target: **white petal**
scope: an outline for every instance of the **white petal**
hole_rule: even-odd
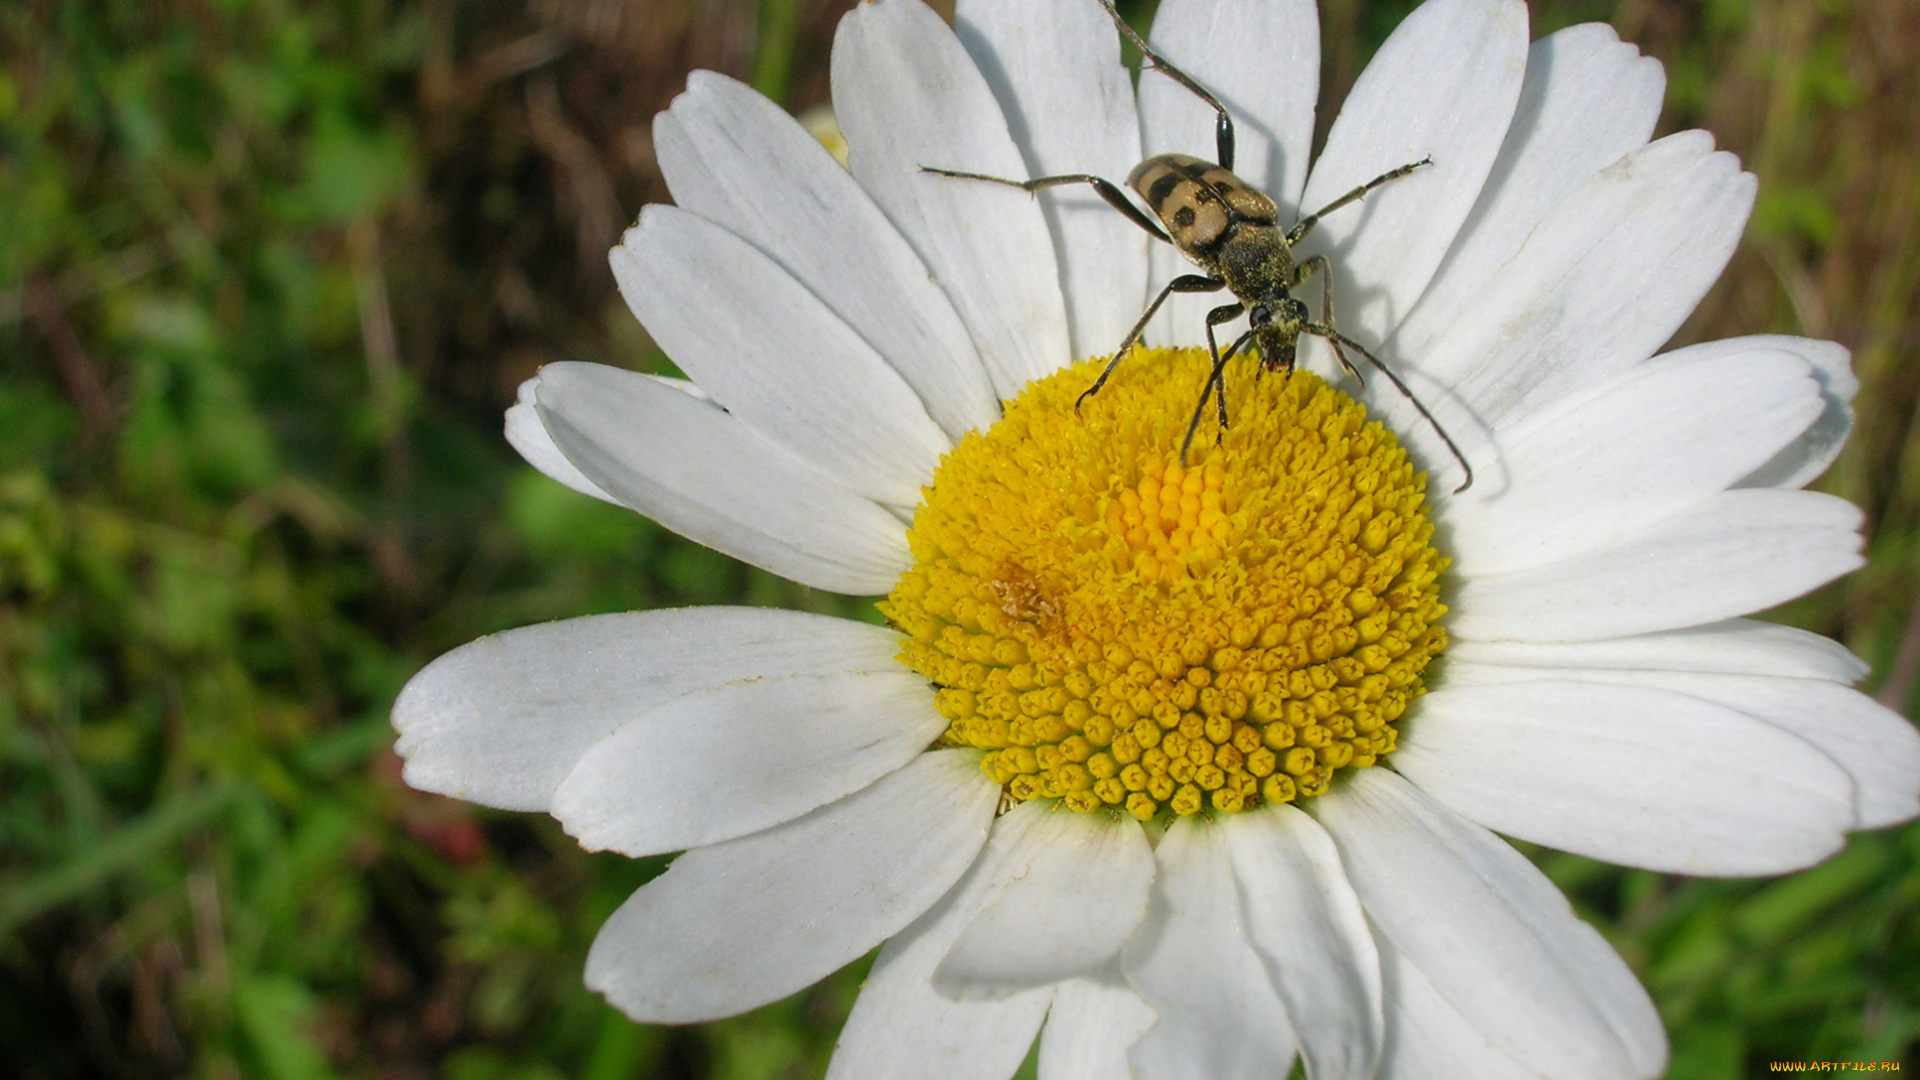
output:
[[[1647,670],[1762,675],[1812,679],[1851,684],[1866,676],[1870,668],[1838,642],[1804,630],[1744,618],[1706,625],[1629,637],[1575,643],[1527,642],[1513,640],[1457,641],[1448,647],[1449,665],[1456,661],[1538,668]]]
[[[1848,351],[1837,343],[1780,335],[1759,335],[1699,344],[1656,356],[1647,363],[1651,367],[1722,356],[1743,356],[1755,353],[1785,352],[1806,360],[1821,388],[1823,410],[1820,416],[1774,458],[1741,481],[1741,486],[1799,488],[1815,479],[1833,463],[1852,428],[1853,416],[1851,402],[1860,385],[1852,370]]]
[[[1387,988],[1388,1038],[1379,1073],[1384,1080],[1539,1080],[1541,1073],[1522,1066],[1478,1030],[1437,992],[1425,974],[1385,941],[1378,942]]]
[[[834,111],[849,145],[849,168],[923,259],[964,320],[1001,399],[1012,399],[1031,380],[1050,373],[1072,358],[1051,235],[1034,198],[1004,185],[935,176],[922,171],[923,165],[1022,180],[1026,168],[989,86],[946,25],[919,0],[875,0],[859,5],[842,20],[832,51]]]
[[[587,750],[553,796],[551,812],[585,848],[639,856],[678,851],[743,836],[786,822],[857,790],[910,761],[940,735],[947,723],[935,710],[925,678],[892,661],[869,671],[758,678],[697,690],[648,710]]]
[[[1038,1080],[1135,1080],[1127,1060],[1128,1051],[1156,1020],[1156,1013],[1117,974],[1071,979],[1056,986],[1053,1003],[1041,1035],[1038,1062]]]
[[[1312,818],[1289,805],[1232,815],[1225,826],[1248,935],[1262,959],[1275,990],[1285,1003],[1312,1080],[1368,1080],[1375,1075],[1383,1041],[1382,986],[1378,955],[1360,903],[1346,879],[1334,842]]]
[[[1648,141],[1663,102],[1665,79],[1660,63],[1619,40],[1611,26],[1592,22],[1564,29],[1532,43],[1514,119],[1485,185],[1439,271],[1394,339],[1398,354],[1419,360],[1436,331],[1443,330],[1477,293],[1484,279],[1516,253],[1529,232],[1552,208],[1592,174]]]
[[[1450,632],[1466,639],[1589,640],[1695,625],[1769,607],[1802,594],[1860,566],[1859,509],[1835,497],[1806,492],[1770,490],[1727,491],[1634,538],[1605,549],[1532,570],[1464,581],[1451,601]]]
[[[932,1080],[1006,1080],[1026,1056],[1054,995],[1051,987],[1025,991],[1000,1000],[956,1000],[934,990],[933,973],[962,931],[996,892],[996,882],[977,863],[943,899],[880,951],[836,1045],[826,1080],[864,1080],[895,1077],[926,1077]]]
[[[654,144],[660,166],[678,205],[715,222],[764,251],[815,294],[882,355],[918,393],[929,414],[956,440],[972,428],[984,430],[999,418],[998,402],[962,321],[917,255],[850,174],[794,119],[747,86],[716,72],[696,71],[688,77],[688,90],[654,121]]]
[[[1197,1076],[1215,1080],[1263,1080],[1286,1075],[1296,1051],[1295,1035],[1265,969],[1246,936],[1225,830],[1210,822],[1187,818],[1175,821],[1155,849],[1160,871],[1155,881],[1148,918],[1124,951],[1125,972],[1137,991],[1158,1012],[1158,1021],[1129,1055],[1137,1080],[1183,1080]]]
[[[505,412],[505,435],[510,445],[528,462],[545,475],[576,491],[617,505],[618,501],[598,487],[562,454],[538,416],[535,397],[538,377],[521,382],[517,402]]]
[[[1853,819],[1850,829],[1878,828],[1905,821],[1920,814],[1920,736],[1909,721],[1861,693],[1826,679],[1788,677],[1789,673],[1732,675],[1674,670],[1555,670],[1536,667],[1509,667],[1462,661],[1450,652],[1446,685],[1476,686],[1542,679],[1567,679],[1589,684],[1622,684],[1673,691],[1727,706],[1806,740],[1844,770],[1853,783]]]
[[[1164,0],[1156,10],[1150,40],[1155,49],[1221,99],[1235,119],[1237,146],[1233,171],[1250,185],[1274,197],[1287,221],[1297,218],[1301,192],[1306,180],[1319,82],[1320,39],[1318,14],[1310,0]],[[1211,161],[1216,157],[1216,113],[1191,92],[1164,75],[1145,70],[1138,79],[1144,154],[1186,153]],[[1155,343],[1201,345],[1205,313],[1224,301],[1220,296],[1172,295],[1148,331]],[[1170,245],[1154,242],[1150,296],[1175,276],[1192,272],[1192,266]]]
[[[1423,696],[1393,758],[1394,767],[1434,798],[1475,822],[1516,837],[1614,863],[1697,876],[1752,876],[1787,872],[1816,862],[1839,850],[1853,821],[1853,786],[1843,771],[1806,741],[1725,706],[1672,691],[1566,679],[1451,688]]]
[[[1334,212],[1302,243],[1303,254],[1325,253],[1332,261],[1338,328],[1366,345],[1381,344],[1417,302],[1478,197],[1513,119],[1527,62],[1527,9],[1519,0],[1432,0],[1413,11],[1383,44],[1355,84],[1331,130],[1304,192],[1301,209],[1313,212],[1386,171],[1432,156],[1433,164],[1373,192],[1361,203]]]
[[[998,819],[977,872],[991,883],[993,894],[964,930],[935,973],[935,987],[957,998],[995,998],[1095,971],[1117,956],[1121,946],[1144,916],[1155,867],[1152,848],[1138,822],[1058,809],[1050,803],[1030,800]]]
[[[407,782],[414,787],[505,809],[546,810],[557,787],[591,746],[648,710],[693,691],[758,677],[884,670],[898,650],[899,635],[883,628],[806,613],[718,606],[681,610],[599,615],[519,628],[484,637],[443,655],[414,676],[396,699],[393,715]]]
[[[1543,1077],[1589,1080],[1637,1080],[1659,1074],[1665,1063],[1665,1038],[1658,1015],[1633,975],[1597,932],[1577,919],[1565,899],[1523,856],[1493,835],[1438,806],[1399,777],[1379,768],[1363,770],[1317,802],[1318,817],[1337,842],[1347,874],[1370,915],[1384,959],[1393,949],[1427,975],[1434,990],[1497,1049]]]
[[[1920,816],[1920,735],[1906,718],[1854,690],[1828,682],[1781,678],[1754,679],[1696,675],[1645,673],[1645,685],[1661,685],[1736,708],[1805,739],[1833,759],[1853,780],[1855,791],[1855,829],[1881,828]],[[1626,673],[1636,682],[1644,673]]]
[[[1442,503],[1440,518],[1450,527],[1456,572],[1471,577],[1516,572],[1555,562],[1635,536],[1722,491],[1760,466],[1822,414],[1821,391],[1804,360],[1787,353],[1771,351],[1643,367],[1495,432],[1491,456],[1480,459],[1474,488]]]
[[[876,504],[825,477],[733,415],[638,374],[598,365],[568,362],[543,367],[538,388],[541,418],[562,452],[596,484],[627,505],[688,538],[779,575],[825,590],[857,595],[885,594],[912,561],[900,522]]]
[[[687,852],[660,877],[636,892],[603,926],[587,958],[586,984],[636,1020],[652,1023],[690,1023],[733,1015],[796,992],[858,957],[928,909],[962,875],[983,842],[999,793],[979,772],[976,756],[963,752],[932,752],[858,793],[773,830]]]
[[[1560,203],[1535,227],[1515,254],[1483,284],[1419,358],[1419,370],[1481,423],[1497,428],[1584,385],[1596,384],[1653,354],[1692,311],[1732,254],[1752,203],[1755,181],[1730,154],[1715,152],[1706,132],[1681,132],[1648,145],[1596,173]]]
[[[954,29],[994,92],[1025,163],[1023,178],[1076,173],[1093,174],[1121,185],[1142,156],[1131,78],[1120,62],[1118,39],[1106,14],[1088,0],[961,0],[955,11]],[[1037,198],[1051,230],[1075,358],[1112,353],[1146,303],[1148,234],[1108,205],[1086,185],[1075,185],[1042,191]]]
[[[609,257],[623,297],[662,349],[723,408],[833,479],[872,499],[911,508],[951,442],[927,414],[916,393],[881,356],[810,291],[763,252],[719,226],[678,207],[652,205]]]
[[[1594,175],[1537,224],[1515,255],[1482,282],[1481,288],[1415,358],[1394,346],[1404,379],[1457,443],[1476,456],[1490,431],[1506,427],[1586,386],[1602,383],[1647,358],[1689,315],[1731,255],[1752,204],[1754,181],[1730,154],[1713,152],[1710,135],[1683,131],[1628,155]],[[1452,455],[1404,397],[1375,387],[1366,398],[1370,411],[1397,432],[1419,462],[1443,471]]]

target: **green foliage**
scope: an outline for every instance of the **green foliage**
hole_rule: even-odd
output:
[[[423,330],[413,268],[458,278],[443,237],[404,228],[438,184],[480,179],[557,215],[549,186],[524,153],[477,165],[450,164],[465,148],[420,131],[433,120],[416,94],[430,35],[461,31],[414,8],[264,1],[174,11],[140,5],[68,5],[0,13],[7,72],[0,86],[0,355],[0,1015],[0,1056],[21,1076],[169,1075],[319,1078],[381,1072],[397,1063],[454,1076],[632,1076],[660,1061],[674,1039],[636,1027],[587,994],[578,979],[586,944],[614,902],[660,866],[594,863],[561,834],[414,793],[399,784],[386,715],[398,686],[433,653],[492,628],[586,611],[738,599],[750,578],[740,567],[515,466],[499,435],[499,402],[420,375],[450,342]]]
[[[564,488],[519,464],[500,438],[500,412],[539,362],[574,358],[668,370],[614,296],[600,254],[657,186],[645,125],[684,81],[686,62],[730,68],[798,109],[823,101],[827,34],[844,3],[655,3],[650,18],[613,27],[599,5],[359,0],[121,1],[0,7],[0,671],[0,1061],[22,1078],[439,1076],[448,1080],[817,1077],[865,971],[861,963],[795,998],[704,1029],[635,1026],[582,988],[579,971],[597,926],[665,862],[585,855],[545,817],[492,813],[411,791],[400,780],[386,713],[405,678],[435,654],[493,629],[589,612],[716,602],[775,604],[874,620],[870,607],[794,587]],[[1669,66],[1669,128],[1705,122],[1763,176],[1751,244],[1686,336],[1782,330],[1837,337],[1851,346],[1866,384],[1855,446],[1829,483],[1867,509],[1873,560],[1851,589],[1827,590],[1787,614],[1853,645],[1911,693],[1920,500],[1915,320],[1914,71],[1896,0],[1762,6],[1739,0],[1541,0],[1537,28],[1607,17]],[[1828,864],[1773,882],[1686,881],[1540,853],[1545,868],[1647,980],[1674,1035],[1673,1078],[1747,1077],[1772,1059],[1900,1060],[1920,1037],[1920,827],[1862,837]],[[1328,69],[1336,95],[1412,1],[1328,0]],[[739,29],[758,27],[766,41],[740,54]]]

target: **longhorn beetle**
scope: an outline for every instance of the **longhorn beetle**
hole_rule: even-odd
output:
[[[1330,263],[1323,254],[1296,261],[1291,248],[1305,238],[1322,217],[1431,162],[1431,157],[1395,168],[1354,189],[1284,230],[1278,224],[1277,204],[1233,174],[1235,131],[1232,115],[1210,91],[1152,49],[1119,14],[1111,0],[1098,0],[1126,39],[1141,51],[1144,65],[1169,77],[1215,110],[1217,164],[1179,153],[1150,157],[1134,168],[1126,181],[1158,218],[1157,224],[1108,180],[1085,173],[1054,175],[1022,181],[924,166],[921,170],[942,176],[1000,183],[1034,193],[1047,188],[1082,183],[1156,239],[1170,243],[1205,273],[1176,276],[1154,297],[1093,384],[1076,399],[1076,406],[1100,390],[1170,294],[1230,291],[1235,302],[1215,308],[1206,316],[1206,335],[1212,367],[1180,448],[1182,466],[1210,397],[1214,399],[1222,432],[1228,425],[1223,374],[1225,363],[1251,341],[1260,349],[1262,369],[1291,374],[1301,333],[1327,339],[1343,369],[1364,387],[1364,380],[1344,350],[1354,349],[1392,382],[1440,437],[1466,474],[1456,494],[1472,485],[1473,471],[1455,443],[1403,381],[1370,351],[1335,328]],[[1321,319],[1312,322],[1308,306],[1291,293],[1316,274],[1321,276]],[[1222,353],[1215,340],[1215,328],[1246,314],[1250,325]]]

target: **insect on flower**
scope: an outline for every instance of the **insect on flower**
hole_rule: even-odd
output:
[[[1181,444],[1180,459],[1183,465],[1210,398],[1215,402],[1221,433],[1229,426],[1223,376],[1225,363],[1251,342],[1260,351],[1261,369],[1291,374],[1302,333],[1328,340],[1342,368],[1364,386],[1364,379],[1346,353],[1353,349],[1389,379],[1437,433],[1466,474],[1456,494],[1473,484],[1473,470],[1449,435],[1400,378],[1368,349],[1336,329],[1329,260],[1323,254],[1296,261],[1292,250],[1324,216],[1362,199],[1367,193],[1433,162],[1430,157],[1394,168],[1357,187],[1287,228],[1280,227],[1276,202],[1234,175],[1235,131],[1232,115],[1212,92],[1156,52],[1124,21],[1110,0],[1099,0],[1122,34],[1140,50],[1145,66],[1170,78],[1216,110],[1216,163],[1180,153],[1150,156],[1133,169],[1126,182],[1152,210],[1158,222],[1132,203],[1115,183],[1084,172],[1021,180],[922,166],[923,171],[947,177],[1000,183],[1034,193],[1047,188],[1083,183],[1154,238],[1171,244],[1205,273],[1176,276],[1156,294],[1080,402],[1099,391],[1171,293],[1230,292],[1235,301],[1215,308],[1206,316],[1206,336],[1212,367]],[[1321,308],[1318,322],[1293,291],[1318,274],[1321,282]],[[1215,338],[1215,328],[1246,314],[1249,326],[1222,351]]]

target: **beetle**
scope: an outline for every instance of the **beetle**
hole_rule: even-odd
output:
[[[1303,333],[1327,339],[1344,371],[1365,385],[1347,350],[1356,351],[1392,382],[1440,437],[1466,474],[1456,494],[1473,484],[1473,470],[1453,440],[1403,381],[1368,349],[1336,329],[1330,263],[1324,254],[1296,261],[1293,251],[1323,217],[1361,199],[1371,191],[1433,163],[1430,157],[1389,170],[1283,229],[1275,201],[1234,175],[1235,131],[1232,115],[1212,92],[1153,50],[1120,15],[1111,0],[1098,0],[1126,39],[1142,52],[1144,66],[1168,76],[1216,111],[1216,163],[1185,154],[1154,155],[1134,167],[1126,182],[1154,214],[1150,218],[1111,181],[1087,173],[1061,174],[1022,181],[968,172],[922,166],[923,171],[945,177],[993,182],[1033,193],[1052,187],[1086,183],[1106,202],[1155,238],[1172,245],[1205,273],[1177,275],[1157,293],[1091,386],[1078,397],[1075,407],[1100,390],[1170,294],[1228,291],[1235,299],[1207,314],[1204,326],[1212,367],[1180,447],[1182,466],[1211,397],[1223,432],[1228,425],[1223,376],[1225,363],[1250,343],[1259,349],[1262,370],[1290,374],[1295,365],[1298,339]],[[1292,292],[1317,275],[1322,288],[1319,322]],[[1214,329],[1245,314],[1249,327],[1221,351]]]

